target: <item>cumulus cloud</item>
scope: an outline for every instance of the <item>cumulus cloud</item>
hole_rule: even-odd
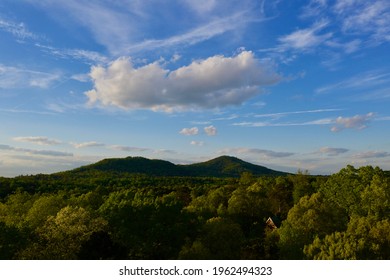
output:
[[[193,128],[183,128],[179,133],[187,136],[192,135],[197,135],[199,131],[200,130],[196,127],[191,127]]]
[[[366,128],[368,123],[372,118],[375,114],[371,112],[365,115],[356,115],[353,117],[339,117],[335,120],[335,124],[331,129],[332,132],[336,132],[340,131],[344,129],[350,129],[348,128],[356,129],[360,130]]]
[[[25,137],[14,137],[13,139],[14,141],[23,142],[28,142],[40,145],[57,145],[63,143],[60,141],[55,139],[51,139],[47,137],[41,136],[29,136]]]
[[[326,147],[322,147],[321,149],[320,147],[319,153],[328,155],[329,156],[337,156],[344,153],[348,152],[350,150],[343,148],[336,148]]]
[[[211,125],[204,128],[205,133],[209,136],[215,136],[217,134],[217,130],[215,126]]]
[[[278,82],[282,79],[275,71],[270,63],[259,61],[251,51],[244,51],[236,56],[228,57],[217,55],[203,60],[195,61],[190,64],[171,71],[163,68],[158,62],[135,68],[130,58],[123,57],[116,60],[106,67],[102,66],[92,67],[90,74],[94,84],[94,89],[86,92],[90,106],[97,103],[105,106],[113,106],[125,109],[150,109],[156,111],[182,111],[196,109],[204,109],[219,108],[234,105],[239,105],[251,98],[261,93],[261,87],[271,85]]]

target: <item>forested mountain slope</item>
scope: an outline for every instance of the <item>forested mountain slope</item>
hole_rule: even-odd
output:
[[[141,157],[132,157],[105,159],[96,163],[78,168],[70,172],[79,173],[93,170],[142,174],[154,176],[181,176],[204,177],[239,177],[243,172],[248,172],[255,176],[268,175],[288,175],[286,173],[269,169],[265,167],[249,163],[234,157],[226,156],[222,156],[205,162],[186,165],[177,165],[167,161],[155,159],[149,159]]]

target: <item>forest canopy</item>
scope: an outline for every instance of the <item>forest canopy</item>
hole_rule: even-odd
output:
[[[301,171],[296,174],[268,175],[256,176],[249,172],[242,172],[239,177],[167,176],[101,170],[97,168],[74,172],[65,172],[48,175],[21,176],[13,178],[0,178],[0,259],[331,259],[390,259],[390,177],[388,172],[369,166],[357,168],[348,166],[329,176],[314,176]]]

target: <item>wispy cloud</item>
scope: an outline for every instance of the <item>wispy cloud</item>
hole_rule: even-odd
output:
[[[283,112],[264,114],[256,114],[255,117],[260,118],[269,118],[267,117],[276,118],[283,117],[291,115],[302,114],[322,113],[327,112],[331,112],[340,111],[343,109],[333,109],[329,108],[331,109],[321,109],[311,110],[297,111]]]
[[[305,50],[309,50],[321,44],[333,36],[331,32],[321,34],[320,32],[328,26],[328,21],[322,20],[317,22],[312,26],[308,28],[297,30],[290,34],[280,37],[279,40],[281,44],[280,49],[288,49]]]
[[[58,17],[63,21],[71,19],[89,30],[96,41],[107,48],[112,55],[127,55],[139,51],[151,50],[178,45],[189,45],[201,42],[230,31],[236,30],[250,22],[262,20],[264,15],[259,13],[254,16],[253,7],[253,1],[242,0],[239,6],[224,2],[214,1],[171,1],[170,5],[157,1],[97,1],[75,0],[60,1],[48,0],[36,1],[28,0],[34,5],[43,9],[49,14],[57,13],[65,16]],[[191,20],[182,25],[179,16],[183,11]],[[156,33],[149,31],[165,29],[165,38],[161,38],[162,32]],[[186,29],[182,27],[192,22]],[[149,34],[146,39],[145,34]]]
[[[59,58],[66,59],[72,59],[82,61],[89,64],[95,64],[106,63],[110,60],[107,57],[98,52],[94,51],[79,49],[64,49],[56,48],[52,46],[44,45],[40,43],[36,43],[35,46],[42,50],[44,52]]]
[[[341,19],[342,23],[342,30],[347,33],[366,34],[370,36],[370,42],[376,44],[390,41],[390,3],[386,0],[362,1],[347,1],[339,1],[335,4],[334,9]]]
[[[2,30],[11,34],[16,38],[23,41],[27,39],[31,39],[35,40],[39,38],[39,36],[28,30],[28,29],[24,23],[22,22],[17,23],[0,17],[0,30]]]
[[[259,122],[243,122],[233,123],[232,125],[236,126],[257,127],[278,127],[297,126],[301,126],[322,125],[327,125],[331,124],[335,121],[334,120],[330,118],[321,118],[323,119],[318,119],[309,121],[301,122],[273,122],[269,121]]]
[[[322,94],[333,91],[347,89],[365,89],[375,87],[386,84],[390,84],[390,73],[385,72],[373,71],[370,71],[360,74],[339,82],[318,88],[314,91],[318,94]]]
[[[281,152],[270,150],[261,149],[255,148],[228,148],[220,151],[221,154],[230,154],[243,155],[247,155],[259,157],[267,159],[274,158],[283,158],[292,156],[295,153],[287,152]]]
[[[94,141],[88,141],[90,142],[75,143],[71,143],[72,146],[78,149],[84,148],[97,147],[104,147],[105,145],[105,144]]]
[[[115,150],[127,152],[143,152],[152,151],[151,149],[147,148],[136,147],[128,146],[116,145],[111,146],[109,147]]]
[[[222,121],[231,120],[239,118],[239,115],[237,114],[231,114],[231,115],[224,117],[222,117],[214,118],[213,121]]]
[[[62,75],[56,71],[54,71],[51,73],[38,71],[10,66],[0,65],[0,88],[10,89],[15,88],[24,88],[35,87],[44,89],[49,87],[58,81],[62,80]]]
[[[19,142],[27,142],[36,144],[41,145],[58,145],[62,143],[61,141],[55,139],[51,139],[47,137],[43,136],[29,136],[25,137],[14,137],[13,140]]]
[[[390,153],[389,152],[381,151],[367,151],[369,152],[364,152],[356,154],[352,157],[359,159],[379,158],[381,158],[390,157]]]
[[[170,37],[163,39],[150,39],[139,43],[133,44],[126,50],[128,54],[129,53],[148,50],[153,50],[158,48],[162,48],[171,47],[177,45],[193,45],[200,42],[210,39],[214,37],[236,29],[241,26],[248,22],[250,18],[246,12],[239,12],[237,13],[223,18],[219,18],[181,34]]]
[[[8,145],[4,145],[0,144],[0,150],[5,150],[9,151],[25,153],[35,155],[45,156],[62,157],[71,157],[74,155],[71,153],[58,151],[48,150],[39,150],[29,149],[14,147]]]
[[[335,111],[339,111],[331,109],[330,111],[326,110],[314,110],[279,113],[256,115],[256,117],[270,117],[272,120],[264,121],[249,121],[237,122],[232,124],[233,126],[256,127],[284,127],[295,126],[332,125],[331,130],[333,132],[338,132],[345,129],[354,129],[361,130],[367,127],[368,123],[372,120],[375,114],[371,112],[364,115],[356,115],[352,117],[348,117],[340,116],[336,118],[322,118],[313,120],[305,121],[289,121],[283,122],[277,121],[280,117],[284,117],[292,114],[311,113],[330,112]]]
[[[321,154],[326,154],[328,156],[337,156],[341,154],[343,154],[349,151],[349,149],[343,148],[339,148],[325,147],[321,147],[318,152],[315,152]]]

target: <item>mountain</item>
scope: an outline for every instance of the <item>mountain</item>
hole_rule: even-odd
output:
[[[124,158],[117,158],[105,159],[93,164],[81,167],[73,170],[77,172],[82,172],[92,170],[115,172],[123,173],[121,172],[144,174],[158,176],[177,176],[186,175],[181,173],[178,166],[168,161],[161,160],[155,159],[149,159],[141,157],[128,157]]]
[[[265,175],[286,175],[287,173],[282,172],[269,169],[265,167],[246,162],[238,158],[229,156],[222,156],[205,162],[192,164],[183,166],[184,169],[189,171],[193,176],[225,177],[238,177],[244,172],[249,172],[256,176]]]
[[[123,173],[121,172],[143,174],[154,176],[183,176],[206,177],[238,177],[244,172],[249,172],[256,176],[265,175],[286,175],[287,173],[270,169],[265,167],[249,163],[235,157],[227,156],[223,156],[204,162],[185,165],[177,165],[167,161],[155,159],[149,159],[141,157],[132,157],[105,159],[96,163],[78,168],[69,172],[78,173],[96,170],[97,171],[116,172]]]

